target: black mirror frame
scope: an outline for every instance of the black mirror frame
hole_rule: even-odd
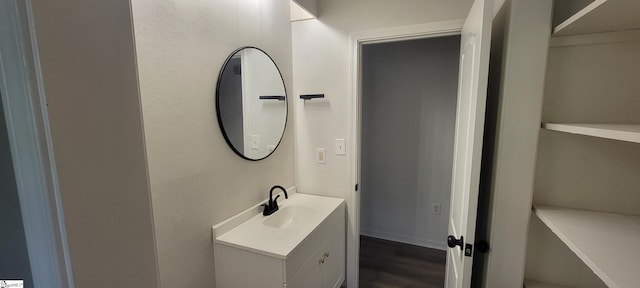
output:
[[[263,50],[257,47],[251,46],[243,46],[233,51],[226,59],[220,70],[216,84],[216,90],[215,94],[216,100],[215,104],[216,108],[216,114],[219,127],[228,146],[239,156],[246,160],[253,161],[258,161],[263,160],[272,155],[279,147],[286,131],[288,121],[289,99],[286,84],[279,68],[271,56]],[[285,93],[285,123],[279,140],[277,144],[271,152],[262,158],[256,159],[248,158],[234,147],[224,128],[222,121],[220,107],[220,83],[222,79],[222,75],[230,60],[239,52],[245,49],[249,49],[252,48],[258,50],[265,54],[269,58],[276,68],[280,76]]]

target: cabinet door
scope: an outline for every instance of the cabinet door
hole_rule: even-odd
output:
[[[305,263],[302,267],[290,281],[286,283],[285,288],[322,288],[322,261],[324,254],[324,249],[318,249]]]
[[[340,287],[344,279],[345,269],[345,226],[343,221],[334,230],[332,233],[324,243],[319,251],[323,253],[319,256],[324,258],[324,262],[322,265],[322,288],[331,288]]]

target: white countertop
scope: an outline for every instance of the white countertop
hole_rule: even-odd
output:
[[[288,255],[330,215],[338,208],[344,209],[344,199],[294,193],[287,200],[282,197],[278,198],[279,211],[267,216],[263,216],[259,207],[253,207],[213,227],[214,243],[226,245],[282,259],[286,259]],[[265,225],[265,223],[275,219],[268,220],[272,217],[281,217],[290,212],[298,213],[292,221],[288,221],[285,228],[278,228]]]

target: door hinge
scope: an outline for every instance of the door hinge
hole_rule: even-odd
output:
[[[358,184],[355,184],[355,191],[358,191]]]
[[[465,256],[470,257],[472,256],[473,250],[473,245],[468,243],[465,245],[464,254]]]

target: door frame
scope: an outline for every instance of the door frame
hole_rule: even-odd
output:
[[[362,191],[359,186],[356,192],[356,188],[360,180],[360,168],[361,160],[360,156],[361,138],[361,78],[362,74],[361,67],[362,46],[368,44],[382,43],[449,36],[460,35],[465,19],[454,20],[428,23],[352,33],[349,42],[350,79],[349,84],[350,89],[347,115],[348,119],[348,148],[351,152],[348,161],[348,170],[349,184],[346,190],[347,216],[347,287],[351,288],[358,287],[359,276],[360,222],[360,195]]]
[[[42,76],[37,48],[37,42],[33,12],[31,8],[31,1],[8,0],[0,2],[0,68],[0,88],[12,158],[33,282],[35,287],[70,288],[74,287],[64,219],[52,145]]]

